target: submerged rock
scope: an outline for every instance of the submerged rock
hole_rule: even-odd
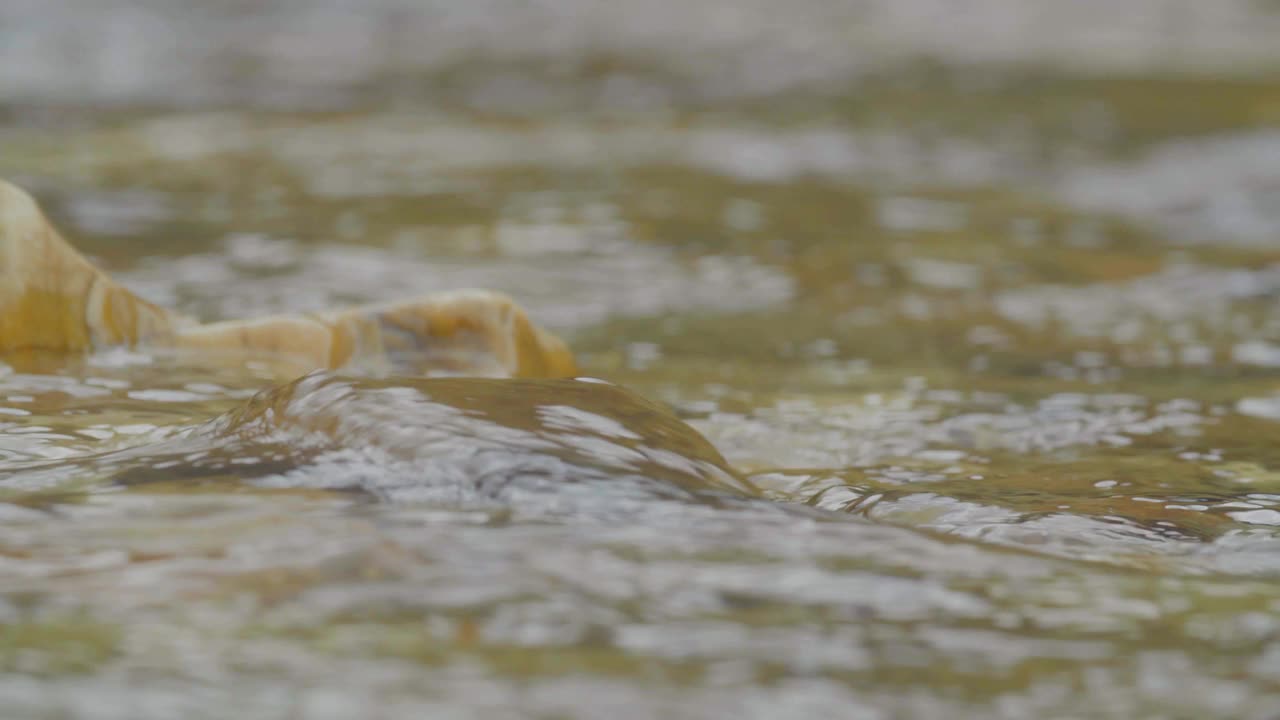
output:
[[[362,491],[378,498],[506,508],[554,514],[588,512],[611,518],[662,499],[679,501],[740,498],[757,494],[703,437],[662,408],[610,383],[586,380],[551,380],[575,373],[573,358],[562,341],[533,324],[510,298],[486,290],[451,292],[402,302],[321,313],[201,324],[139,298],[86,261],[54,230],[29,195],[0,180],[0,351],[7,362],[21,364],[24,355],[84,352],[111,346],[176,348],[211,358],[250,356],[297,380],[260,393],[239,409],[164,441],[45,465],[14,468],[0,483],[10,489],[49,489],[109,481],[126,485],[174,483],[185,489],[204,483],[232,482],[279,488]],[[338,368],[394,377],[380,381],[313,371]],[[504,379],[422,377],[441,374],[493,376]]]
[[[100,457],[117,483],[129,484],[199,480],[249,482],[259,486],[364,491],[381,498],[468,504],[496,501],[503,505],[550,504],[563,508],[584,503],[613,511],[625,500],[688,499],[754,495],[757,490],[729,468],[717,450],[697,432],[663,408],[617,386],[596,380],[503,380],[472,378],[363,379],[316,373],[260,394],[241,407],[179,439]]]
[[[0,179],[0,351],[8,361],[20,364],[33,354],[79,352],[113,346],[171,347],[193,351],[204,357],[265,357],[282,377],[294,377],[315,369],[357,368],[368,371],[419,374],[439,373],[523,377],[567,377],[576,372],[572,355],[560,339],[535,325],[511,298],[491,291],[473,290],[435,294],[399,302],[323,313],[228,321],[204,325],[143,300],[115,282],[81,256],[57,233],[28,194]]]

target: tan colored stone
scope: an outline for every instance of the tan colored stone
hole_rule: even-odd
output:
[[[101,346],[134,345],[142,341],[165,342],[184,321],[180,317],[137,297],[117,284],[77,253],[54,229],[28,194],[0,179],[0,352],[23,351],[72,352]]]
[[[35,352],[67,353],[113,346],[158,346],[196,350],[208,357],[264,356],[283,374],[349,367],[405,374],[448,374],[526,377],[566,377],[577,372],[571,353],[560,339],[535,325],[511,298],[493,291],[473,290],[435,294],[404,301],[305,315],[285,315],[202,325],[139,298],[89,263],[57,233],[28,194],[0,179],[0,353],[7,355]]]
[[[577,372],[571,353],[560,339],[536,326],[513,300],[502,294],[480,289],[436,294],[405,301],[354,308],[313,315],[288,315],[202,325],[180,330],[171,338],[176,347],[218,352],[244,350],[267,353],[297,367],[309,369],[356,366],[374,371],[407,374],[445,373],[449,374],[524,377],[569,377]]]

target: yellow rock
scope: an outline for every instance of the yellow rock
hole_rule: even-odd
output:
[[[54,352],[80,351],[99,346],[134,345],[143,341],[167,341],[184,321],[178,316],[142,300],[114,282],[88,262],[60,237],[28,194],[0,180],[0,352],[40,350]]]
[[[170,338],[174,346],[215,352],[246,351],[271,354],[305,372],[314,369],[351,367],[404,374],[447,374],[542,378],[569,377],[577,372],[571,353],[560,339],[533,324],[522,309],[507,296],[490,291],[474,290],[442,293],[404,301],[311,315],[276,316],[244,321],[229,321],[181,329]]]
[[[357,368],[381,372],[529,377],[568,377],[577,371],[572,355],[562,340],[535,325],[513,300],[497,292],[474,290],[440,293],[404,301],[315,314],[278,316],[201,325],[142,299],[116,283],[78,254],[54,229],[28,194],[0,179],[0,353],[8,357],[36,352],[67,353],[113,346],[177,347],[219,357],[264,356],[283,374],[299,374],[318,369]]]

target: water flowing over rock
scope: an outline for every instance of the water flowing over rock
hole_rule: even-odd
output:
[[[591,380],[530,380],[450,378],[375,380],[316,373],[258,395],[239,408],[175,440],[110,454],[97,460],[120,483],[244,480],[260,487],[359,491],[394,501],[422,501],[444,506],[499,505],[530,511],[618,516],[652,500],[714,499],[755,495],[755,489],[732,470],[704,438],[665,409],[613,384]]]
[[[526,506],[537,497],[561,511],[579,501],[613,512],[636,499],[704,496],[709,493],[754,494],[707,441],[664,409],[612,384],[582,380],[512,380],[570,375],[576,368],[561,340],[534,325],[511,299],[489,291],[458,291],[411,300],[323,313],[228,321],[202,325],[143,300],[107,277],[64,241],[25,192],[0,181],[0,247],[5,253],[0,273],[0,350],[21,361],[23,354],[82,352],[114,346],[169,347],[207,357],[267,357],[276,373],[298,375],[319,368],[351,368],[369,374],[397,374],[393,380],[375,380],[316,373],[259,394],[241,408],[165,442],[143,444],[86,461],[120,483],[139,484],[156,478],[187,483],[221,477],[275,487],[364,491],[376,497],[462,504],[487,501]],[[50,483],[77,466],[75,462],[30,474],[25,486]],[[421,378],[433,374],[481,375],[507,379]],[[574,486],[587,488],[575,502]],[[601,493],[604,484],[623,493]]]

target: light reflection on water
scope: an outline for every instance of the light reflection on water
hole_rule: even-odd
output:
[[[474,285],[507,291],[571,339],[588,371],[666,402],[706,438],[612,386],[318,376],[265,397],[262,372],[158,353],[114,351],[0,375],[0,694],[6,718],[679,717],[1276,717],[1280,671],[1280,451],[1276,451],[1277,281],[1274,126],[1280,94],[1268,63],[1280,14],[1242,2],[989,2],[943,24],[935,2],[796,3],[780,26],[775,4],[665,3],[567,13],[548,4],[371,5],[274,1],[250,13],[243,4],[8,4],[0,9],[0,172],[28,185],[95,260],[150,298],[209,319],[311,310]],[[1249,76],[1168,75],[1178,65]],[[189,48],[165,41],[197,26]]]

